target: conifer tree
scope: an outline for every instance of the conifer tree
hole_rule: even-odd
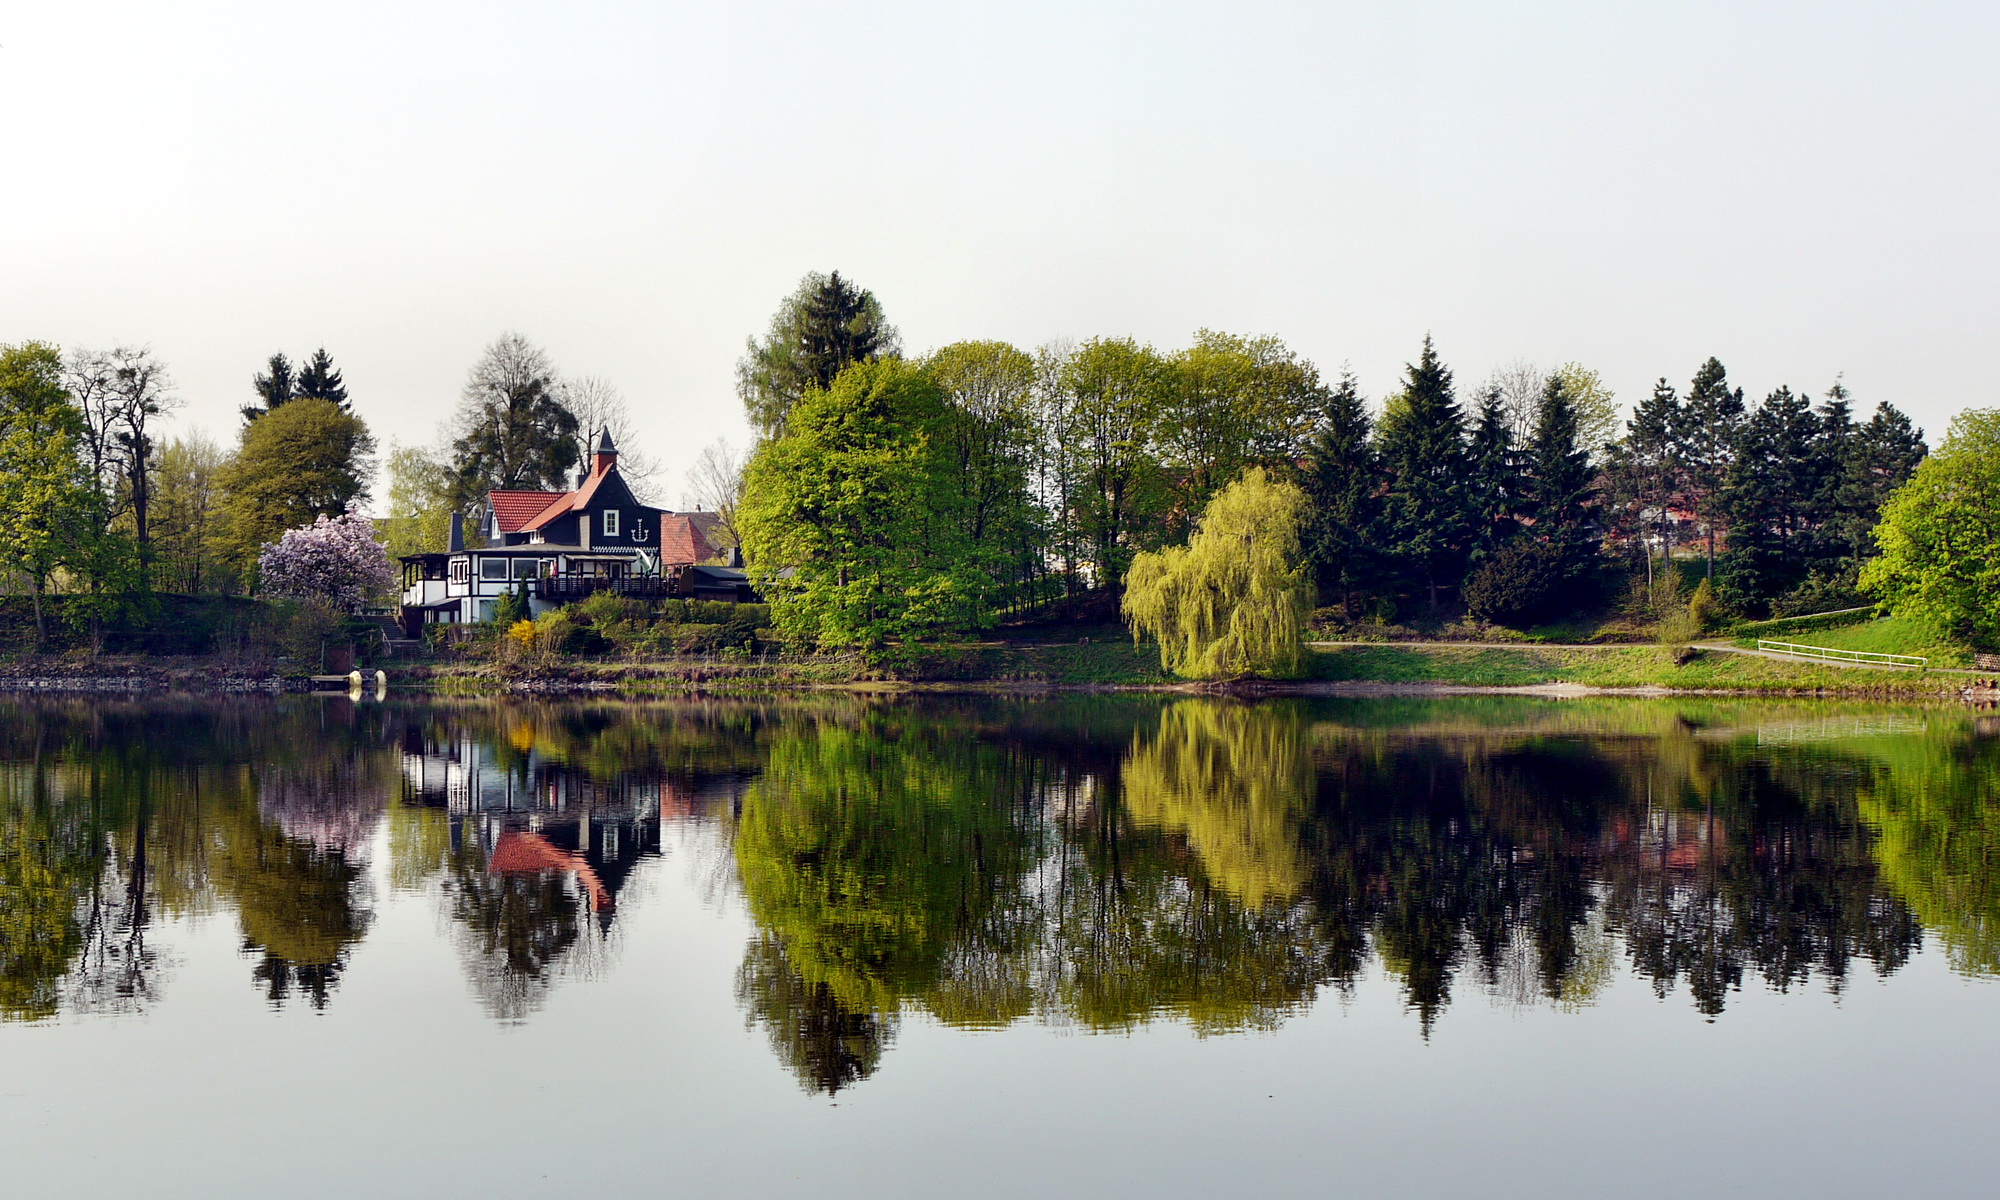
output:
[[[1305,551],[1323,603],[1339,602],[1352,619],[1356,595],[1375,584],[1380,572],[1379,539],[1381,468],[1370,438],[1372,423],[1354,376],[1347,372],[1328,395],[1324,411],[1309,442],[1301,485],[1308,505],[1303,536]]]
[[[1533,522],[1533,537],[1558,549],[1565,574],[1575,575],[1589,567],[1599,540],[1598,525],[1591,501],[1594,474],[1588,450],[1579,442],[1579,414],[1576,402],[1560,377],[1549,380],[1538,412],[1532,440],[1526,450],[1527,472],[1524,509]]]
[[[1663,560],[1670,563],[1672,554],[1673,508],[1682,498],[1684,477],[1681,447],[1686,415],[1675,389],[1663,377],[1657,381],[1650,396],[1638,406],[1629,424],[1622,459],[1625,488],[1638,510],[1635,515],[1642,525],[1649,522],[1659,541]],[[1652,551],[1647,546],[1648,589],[1652,586]]]
[[[270,356],[266,372],[256,374],[253,378],[253,387],[261,404],[244,405],[240,411],[246,423],[254,420],[268,412],[274,410],[295,397],[296,383],[294,370],[286,355],[281,352]]]
[[[1469,522],[1466,495],[1466,456],[1462,414],[1455,398],[1451,371],[1441,363],[1430,337],[1426,336],[1418,363],[1409,365],[1404,389],[1388,403],[1380,427],[1378,450],[1390,480],[1384,503],[1384,548],[1400,563],[1411,581],[1425,588],[1433,615],[1439,610],[1439,589],[1457,585],[1463,570]]]
[[[322,347],[297,371],[296,398],[314,398],[328,400],[344,411],[351,411],[341,372],[335,368],[327,351]]]
[[[1718,527],[1723,521],[1723,494],[1745,413],[1742,389],[1729,387],[1725,367],[1713,356],[1698,369],[1686,398],[1680,442],[1691,502],[1702,524],[1707,550],[1707,574],[1714,575]]]
[[[881,305],[872,293],[842,278],[837,271],[825,276],[815,271],[806,275],[797,290],[783,301],[763,342],[750,338],[744,358],[738,363],[738,392],[752,424],[765,437],[783,435],[791,408],[810,390],[825,390],[848,364],[898,355],[898,332],[886,322]]]
[[[1515,531],[1514,507],[1519,497],[1521,466],[1513,441],[1512,422],[1503,391],[1497,386],[1489,386],[1482,397],[1468,443],[1467,506],[1471,521],[1468,561],[1476,565],[1509,539]]]

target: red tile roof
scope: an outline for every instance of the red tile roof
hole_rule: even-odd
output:
[[[489,493],[489,501],[503,533],[514,533],[530,527],[529,522],[533,520],[555,501],[566,498],[570,493],[560,493],[522,490],[518,491],[494,491]]]
[[[612,464],[600,461],[600,466],[591,474],[582,487],[575,491],[555,495],[550,503],[520,527],[525,530],[541,529],[548,522],[567,512],[580,511],[586,508],[600,484],[609,474]]]
[[[662,516],[660,534],[660,560],[662,565],[678,565],[702,562],[715,557],[715,553],[695,521],[685,514]]]

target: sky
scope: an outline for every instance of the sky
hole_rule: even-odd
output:
[[[381,442],[433,443],[482,347],[506,330],[540,343],[563,372],[611,380],[635,414],[621,437],[667,464],[659,500],[680,503],[687,464],[715,438],[747,443],[733,366],[804,272],[836,269],[874,291],[911,352],[965,340],[1133,336],[1171,350],[1202,328],[1279,336],[1330,374],[1348,365],[1372,397],[1389,391],[1427,333],[1466,385],[1515,360],[1594,366],[1626,404],[1718,355],[1754,399],[1782,383],[1818,394],[1841,375],[1862,406],[1890,400],[1937,436],[1957,410],[1992,403],[1984,354],[1999,300],[2000,7],[1991,4],[1069,3],[396,3],[0,2],[0,341],[151,345],[169,365],[184,404],[169,428],[229,441],[265,358],[327,347]]]

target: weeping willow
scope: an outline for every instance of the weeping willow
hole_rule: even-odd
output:
[[[1297,486],[1273,480],[1255,467],[1210,500],[1188,545],[1138,555],[1129,573],[1123,609],[1136,641],[1150,635],[1160,646],[1163,668],[1184,678],[1296,677],[1304,661],[1301,640],[1314,595],[1300,556],[1299,524],[1305,501]]]

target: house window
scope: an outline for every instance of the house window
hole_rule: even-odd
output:
[[[531,580],[537,578],[539,574],[539,563],[537,559],[523,558],[513,559],[512,575],[515,580]]]
[[[469,578],[469,570],[468,561],[463,558],[452,559],[450,566],[450,582],[462,584],[467,582]]]
[[[602,510],[601,524],[603,537],[616,537],[619,533],[619,511],[614,509]]]
[[[488,557],[480,559],[480,579],[485,582],[506,582],[509,577],[509,559],[496,557]]]

